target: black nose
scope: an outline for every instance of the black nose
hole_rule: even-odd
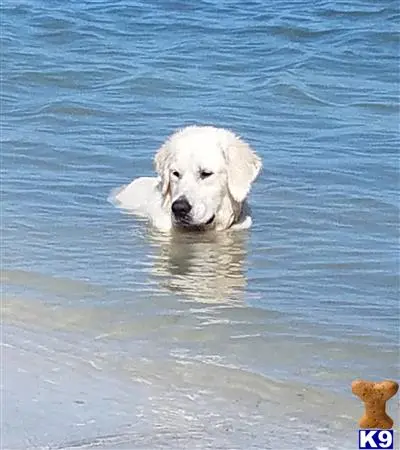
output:
[[[171,207],[173,212],[176,217],[180,218],[185,216],[189,213],[192,208],[187,199],[185,199],[187,198],[182,196],[173,202]]]

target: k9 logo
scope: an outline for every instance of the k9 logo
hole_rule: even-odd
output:
[[[394,449],[393,445],[394,437],[393,430],[359,430],[359,449]]]

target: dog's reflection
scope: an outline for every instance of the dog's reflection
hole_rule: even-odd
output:
[[[241,302],[246,281],[243,267],[246,254],[246,232],[241,232],[174,233],[168,236],[152,232],[151,240],[158,248],[154,261],[153,273],[157,278],[162,287],[179,294],[188,300],[207,302]]]

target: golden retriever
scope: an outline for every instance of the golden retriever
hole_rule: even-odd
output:
[[[159,177],[141,177],[120,188],[112,194],[112,201],[119,206],[140,216],[148,218],[153,226],[163,231],[169,231],[174,229],[203,231],[208,230],[245,229],[251,226],[252,220],[246,200],[252,184],[258,175],[262,166],[261,160],[244,140],[228,130],[211,126],[188,126],[172,134],[160,148],[155,157],[155,167]]]

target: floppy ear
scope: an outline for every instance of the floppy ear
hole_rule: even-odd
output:
[[[261,160],[255,153],[249,145],[241,139],[236,136],[232,143],[230,143],[225,151],[225,156],[227,163],[228,188],[234,200],[241,203],[249,193],[252,183],[256,178],[259,173],[262,166]]]
[[[161,188],[162,194],[164,197],[167,193],[169,188],[170,176],[168,164],[169,157],[169,153],[166,144],[163,144],[160,148],[155,156],[154,160],[155,168],[157,172],[161,179]]]

